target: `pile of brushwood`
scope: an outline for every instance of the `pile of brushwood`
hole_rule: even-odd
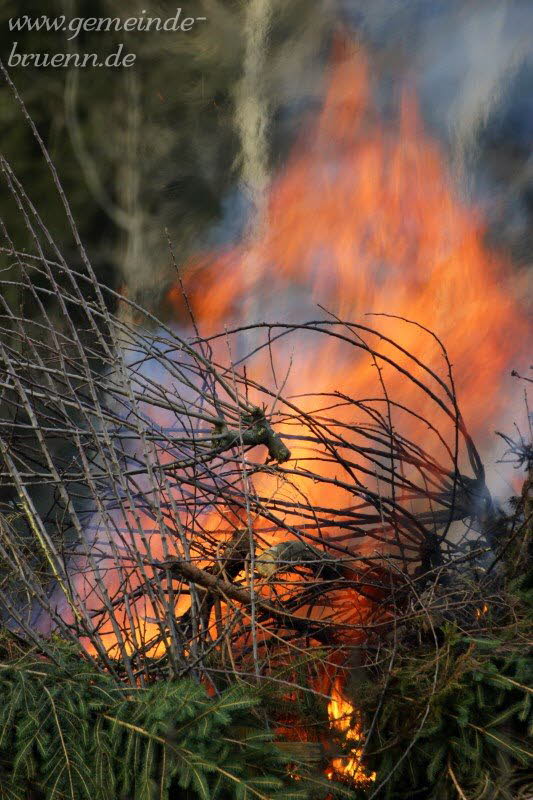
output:
[[[351,744],[337,732],[316,752],[309,741],[301,745],[276,740],[272,723],[289,706],[293,721],[308,728],[326,725],[325,700],[300,691],[288,698],[281,681],[256,684],[239,680],[230,685],[207,688],[191,678],[160,680],[135,689],[54,635],[41,650],[4,629],[0,640],[0,799],[11,800],[66,798],[81,800],[221,799],[320,798],[332,797],[451,800],[455,798],[531,798],[533,791],[531,776],[532,673],[531,650],[533,582],[528,553],[531,542],[531,481],[526,481],[524,495],[517,499],[515,517],[501,521],[506,527],[497,558],[487,569],[466,569],[456,576],[438,576],[418,593],[415,580],[397,618],[356,655],[346,688],[365,732],[365,743],[358,753],[368,780],[356,784],[339,774],[337,782],[324,779],[327,751],[350,754]],[[323,654],[318,650],[308,658],[319,661]]]
[[[0,800],[249,800],[351,798],[507,800],[529,797],[531,670],[531,478],[510,515],[499,510],[486,487],[484,466],[459,409],[452,365],[441,339],[416,322],[381,313],[375,326],[327,314],[307,323],[230,321],[221,332],[203,331],[180,277],[188,319],[170,326],[98,280],[46,145],[7,75],[11,90],[48,169],[78,256],[65,256],[7,159],[0,157],[0,172],[20,225],[0,226]],[[341,385],[314,386],[306,395],[292,361],[291,352],[322,353],[333,361]],[[531,443],[505,440],[518,465],[531,469]],[[370,381],[361,386],[343,380],[355,364]],[[407,349],[415,334],[427,363]]]

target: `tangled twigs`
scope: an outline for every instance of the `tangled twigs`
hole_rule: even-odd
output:
[[[3,481],[14,504],[21,493],[49,492],[51,507],[33,502],[1,541],[1,555],[14,577],[25,563],[23,583],[13,581],[2,599],[7,618],[38,636],[54,628],[71,639],[88,641],[101,656],[110,651],[133,664],[163,645],[169,668],[182,674],[188,660],[205,668],[203,655],[230,646],[245,663],[251,629],[246,610],[255,609],[262,632],[254,651],[266,667],[280,642],[291,645],[295,636],[333,645],[359,638],[365,626],[376,624],[371,608],[386,608],[395,574],[428,576],[465,555],[464,541],[441,535],[454,522],[465,520],[464,537],[491,504],[473,445],[455,411],[437,393],[445,383],[432,369],[413,366],[414,376],[394,356],[395,344],[388,338],[386,354],[368,341],[383,336],[367,326],[328,322],[253,327],[254,351],[246,355],[247,330],[227,331],[239,360],[225,361],[223,339],[187,339],[145,315],[152,329],[129,326],[119,309],[110,331],[95,299],[83,309],[114,346],[111,361],[90,343],[70,340],[74,296],[53,278],[52,286],[62,295],[60,324],[45,321],[39,341],[7,305],[3,313],[18,344],[4,345],[3,414],[0,424],[4,454]],[[297,398],[285,396],[254,378],[253,362],[300,333],[342,344],[346,357],[380,360],[436,408],[441,425],[399,400],[356,399],[334,390]],[[84,286],[91,279],[58,263],[41,271],[40,263],[9,250],[18,260],[22,283],[39,297],[44,290],[29,282],[29,269],[45,281],[56,274]],[[459,471],[460,455],[451,450],[455,430],[463,438],[465,462],[476,465],[474,478]],[[41,547],[28,561],[25,553],[37,530]],[[226,555],[238,541],[238,558]],[[266,331],[265,344],[257,346],[259,332]]]
[[[210,680],[230,657],[234,672],[264,675],[307,643],[349,648],[373,629],[382,629],[390,609],[413,580],[420,589],[463,565],[475,539],[485,548],[483,529],[493,510],[484,482],[483,466],[460,413],[450,363],[443,345],[430,331],[416,329],[437,352],[428,365],[394,338],[371,326],[330,317],[299,324],[261,322],[204,337],[196,320],[180,327],[165,325],[130,300],[97,283],[84,252],[81,270],[68,263],[9,164],[2,160],[2,177],[24,223],[32,248],[18,246],[4,226],[1,259],[0,477],[3,520],[0,541],[1,607],[5,623],[31,641],[43,643],[52,631],[83,646],[108,670],[120,668],[131,682],[147,681],[164,669],[170,674],[200,673]],[[290,352],[330,353],[335,381],[301,380]],[[354,367],[367,376],[364,390],[344,379]],[[22,304],[8,301],[15,293],[37,310],[29,319]],[[398,331],[413,324],[397,319]]]

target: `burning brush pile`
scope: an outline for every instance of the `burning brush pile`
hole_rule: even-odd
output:
[[[27,225],[33,252],[23,252],[3,229],[2,364],[0,571],[2,626],[0,684],[0,797],[13,798],[334,798],[530,798],[528,729],[531,695],[527,642],[531,627],[527,548],[531,533],[531,477],[516,488],[513,509],[504,511],[490,494],[476,441],[505,407],[510,354],[520,356],[526,329],[518,307],[504,288],[505,266],[484,250],[477,220],[452,197],[438,153],[419,128],[413,103],[404,101],[398,142],[387,140],[367,104],[364,64],[347,63],[336,69],[321,117],[271,192],[267,225],[251,231],[247,246],[199,261],[178,277],[169,299],[176,315],[171,326],[97,282],[57,182],[84,266],[72,269],[7,162],[2,161],[3,178]],[[530,467],[531,444],[518,435],[506,440],[509,458],[518,467]],[[303,288],[310,285],[322,308],[308,321],[294,321],[307,307]],[[14,290],[40,311],[30,322],[9,297]],[[271,322],[256,322],[253,297],[263,297]],[[407,228],[401,212],[405,203],[411,208]],[[371,307],[388,313],[362,316]]]

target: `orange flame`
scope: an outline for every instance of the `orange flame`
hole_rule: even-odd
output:
[[[341,733],[351,748],[347,756],[334,758],[326,774],[331,779],[342,777],[359,784],[366,784],[376,780],[376,772],[368,773],[361,762],[363,753],[363,748],[361,723],[356,710],[350,702],[342,695],[340,681],[336,680],[332,688],[331,699],[328,705],[328,715],[332,729]]]
[[[322,111],[315,123],[299,138],[288,164],[272,184],[265,219],[240,247],[199,259],[189,266],[188,292],[203,334],[216,331],[232,320],[240,323],[291,316],[290,299],[295,294],[308,297],[306,318],[317,318],[317,302],[342,319],[359,322],[365,312],[385,312],[412,319],[436,332],[448,348],[455,370],[456,384],[463,415],[474,436],[499,421],[509,402],[509,388],[505,377],[527,339],[527,325],[510,282],[515,278],[511,264],[484,245],[484,225],[479,212],[458,198],[440,146],[424,131],[413,95],[404,91],[398,121],[385,125],[373,104],[368,66],[360,52],[334,64]],[[376,369],[362,360],[347,365],[334,341],[324,342],[309,352],[299,352],[293,379],[288,381],[286,393],[338,389],[354,397],[372,397]],[[441,366],[441,356],[422,331],[394,320],[380,320],[379,327],[431,367]],[[268,363],[257,358],[254,378],[268,382]],[[176,288],[169,297],[178,305],[180,291]]]

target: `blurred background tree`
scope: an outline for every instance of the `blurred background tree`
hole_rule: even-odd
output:
[[[27,13],[16,0],[8,0],[0,11],[0,49],[6,62],[15,39],[18,43],[17,52],[94,52],[107,56],[123,41],[124,51],[137,54],[133,68],[97,69],[14,67],[10,72],[52,156],[98,277],[153,307],[158,305],[170,273],[164,231],[167,227],[181,261],[198,245],[239,235],[251,200],[236,186],[242,170],[244,125],[239,118],[244,102],[242,85],[247,36],[255,35],[249,5],[239,0],[206,0],[182,3],[182,16],[206,14],[209,23],[197,23],[189,33],[153,31],[83,33],[69,41],[65,32],[9,31],[8,19]],[[296,116],[319,95],[321,70],[332,24],[327,2],[309,4],[300,0],[287,4],[277,0],[261,1],[268,13],[263,59],[266,67],[245,86],[268,111],[268,166],[282,159],[290,142]],[[5,85],[0,90],[3,150],[37,205],[45,209],[44,220],[64,246],[70,241],[60,204],[36,145]],[[50,0],[43,11],[51,17],[139,17],[139,3],[111,0]],[[28,239],[18,209],[12,204],[3,213],[12,238],[19,243]],[[175,3],[151,3],[149,16],[167,18],[176,15]],[[74,249],[68,255],[79,261]]]

